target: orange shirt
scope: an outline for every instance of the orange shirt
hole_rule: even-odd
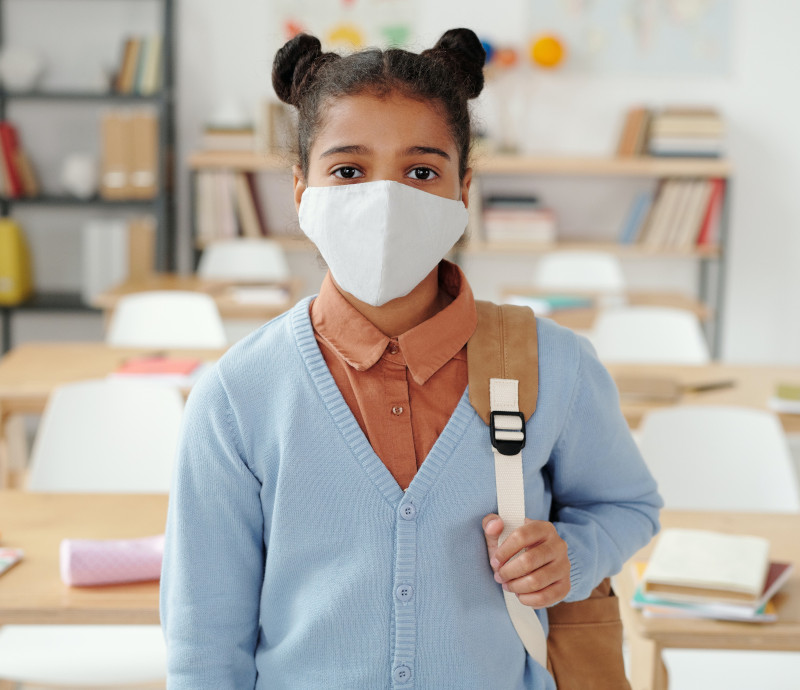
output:
[[[400,486],[405,490],[447,423],[466,387],[468,379],[466,344],[478,324],[473,294],[460,268],[444,260],[439,266],[439,286],[454,299],[449,305],[432,317],[396,338],[389,338],[349,304],[339,292],[328,274],[310,308],[311,322],[323,356],[343,397],[374,450],[390,471]]]

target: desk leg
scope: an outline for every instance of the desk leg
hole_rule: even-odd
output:
[[[662,659],[660,646],[650,640],[646,640],[631,634],[629,641],[631,653],[630,662],[632,690],[668,690],[668,678],[667,671]]]

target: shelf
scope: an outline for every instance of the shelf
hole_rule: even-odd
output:
[[[116,93],[112,92],[92,91],[8,91],[0,90],[0,99],[55,101],[78,101],[82,102],[101,101],[146,103],[156,103],[165,98],[166,92],[161,92],[149,95]]]
[[[719,258],[720,254],[719,246],[697,247],[690,250],[684,250],[671,248],[663,249],[643,246],[634,244],[630,245],[625,245],[612,242],[589,242],[569,241],[539,244],[519,242],[499,243],[495,242],[491,243],[478,240],[470,240],[459,248],[464,254],[542,254],[562,250],[597,251],[609,252],[621,258],[640,259],[654,258],[703,259]]]
[[[37,292],[30,299],[22,303],[14,305],[0,305],[0,309],[26,311],[98,312],[99,310],[88,305],[84,302],[80,293],[66,292]]]
[[[65,195],[42,195],[44,196],[11,198],[4,197],[0,199],[0,203],[31,205],[72,206],[80,206],[89,205],[114,207],[125,206],[152,206],[156,204],[158,200],[157,198],[149,199],[128,199],[120,200],[104,199],[100,197],[93,197],[89,199],[82,199]]]
[[[628,158],[592,157],[547,157],[477,154],[474,160],[474,166],[477,173],[488,174],[528,174],[585,176],[678,177],[729,177],[732,169],[728,159],[635,157]],[[290,154],[271,154],[251,152],[206,151],[195,153],[189,157],[188,164],[192,170],[231,168],[246,171],[261,171],[290,170],[292,162]]]

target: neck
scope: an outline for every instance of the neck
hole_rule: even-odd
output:
[[[439,290],[438,265],[406,296],[394,299],[379,307],[372,306],[358,299],[343,290],[333,281],[339,291],[349,303],[383,333],[390,337],[397,337],[430,318],[447,306],[453,300],[444,292]]]

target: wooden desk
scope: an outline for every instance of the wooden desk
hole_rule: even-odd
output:
[[[213,297],[223,318],[238,319],[254,319],[266,321],[279,315],[295,304],[299,294],[300,281],[294,280],[281,284],[287,290],[287,297],[284,302],[276,304],[246,302],[236,298],[236,288],[264,286],[264,283],[215,280],[202,279],[196,275],[152,274],[143,278],[126,281],[95,297],[92,302],[92,306],[105,310],[110,315],[120,297],[137,292],[160,290],[181,290],[205,293]]]
[[[21,547],[26,551],[23,560],[0,577],[0,624],[159,624],[158,582],[92,587],[69,587],[61,582],[59,568],[59,545],[62,538],[131,538],[163,534],[165,527],[167,508],[167,495],[125,494],[66,494],[32,493],[5,490],[0,492],[0,526],[3,546]]]
[[[773,623],[742,623],[725,621],[647,618],[629,605],[634,589],[634,583],[629,562],[614,581],[620,598],[623,620],[631,642],[631,678],[633,690],[666,690],[667,686],[661,672],[661,650],[668,648],[800,651],[800,573],[796,570],[774,600],[778,613],[778,621]],[[770,555],[772,559],[792,561],[800,567],[800,514],[719,513],[707,512],[665,511],[661,515],[662,527],[700,528],[730,533],[754,534],[768,538],[771,544]],[[631,562],[647,559],[654,542],[634,556]]]
[[[800,367],[745,365],[712,363],[707,365],[608,364],[607,366],[613,377],[657,377],[674,378],[682,384],[690,385],[731,379],[734,383],[733,387],[694,393],[686,392],[678,402],[682,404],[738,405],[768,410],[768,399],[772,397],[779,382],[800,383]],[[621,408],[631,428],[637,428],[646,412],[664,405],[651,402],[633,402],[622,400]],[[780,414],[779,418],[788,434],[800,432],[800,415]]]
[[[128,358],[154,352],[152,349],[111,347],[101,342],[73,343],[27,343],[14,348],[0,359],[0,489],[9,486],[11,469],[19,469],[19,460],[11,457],[7,429],[14,415],[42,413],[52,390],[59,385],[84,379],[103,378],[115,370]],[[206,361],[217,360],[225,350],[166,350],[166,355],[198,357]]]
[[[529,286],[513,286],[502,289],[504,301],[508,301],[513,295],[522,295],[533,298],[567,294],[578,297],[587,297],[593,301],[594,305],[589,307],[571,308],[556,310],[545,316],[568,328],[579,331],[588,331],[593,327],[594,321],[602,305],[604,298],[596,293],[581,293],[570,291],[539,291]],[[702,322],[712,317],[708,307],[691,296],[672,292],[651,292],[633,291],[627,292],[622,297],[625,306],[660,306],[684,309],[693,312]],[[610,304],[619,304],[621,299],[610,295],[607,299]]]

